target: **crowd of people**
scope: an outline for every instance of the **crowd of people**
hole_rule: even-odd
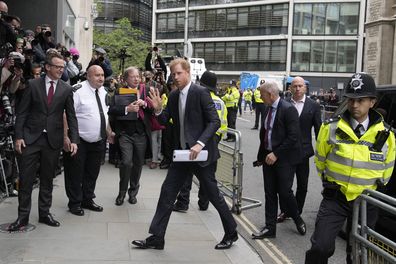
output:
[[[18,217],[7,229],[11,232],[24,230],[29,224],[33,183],[38,175],[39,181],[39,222],[54,227],[61,225],[51,214],[53,179],[57,172],[59,157],[63,153],[65,188],[70,214],[84,216],[84,210],[103,212],[103,207],[95,202],[95,185],[109,144],[109,160],[119,168],[119,188],[114,201],[116,206],[123,205],[125,198],[131,204],[137,204],[143,165],[147,164],[152,169],[169,169],[162,185],[155,214],[149,229],[150,236],[143,240],[135,240],[131,243],[138,248],[164,249],[166,228],[172,211],[187,211],[193,174],[200,180],[199,210],[206,210],[210,202],[219,214],[224,230],[224,236],[214,249],[229,249],[238,238],[237,225],[218,187],[215,175],[219,156],[218,144],[222,140],[234,143],[237,115],[242,115],[242,101],[245,101],[243,112],[257,113],[253,129],[259,130],[259,148],[254,166],[262,166],[265,198],[265,226],[251,235],[253,239],[276,238],[276,225],[292,217],[299,235],[305,235],[308,229],[302,217],[308,186],[309,160],[314,154],[317,168],[324,184],[323,200],[320,206],[310,249],[306,254],[306,263],[326,263],[334,251],[335,236],[346,219],[350,220],[354,201],[364,188],[376,189],[386,184],[391,176],[395,159],[395,138],[393,132],[380,144],[376,135],[386,127],[381,115],[373,110],[376,86],[370,75],[355,73],[346,87],[347,110],[341,117],[322,123],[319,103],[323,100],[330,104],[338,102],[338,96],[332,91],[308,97],[305,81],[302,77],[295,77],[290,86],[289,95],[280,95],[277,83],[265,80],[254,90],[240,91],[235,80],[231,80],[227,89],[219,94],[216,73],[205,71],[198,83],[192,82],[189,62],[184,58],[176,58],[170,62],[170,76],[166,81],[166,67],[157,50],[150,50],[147,56],[145,71],[130,65],[121,75],[115,78],[104,48],[95,47],[91,61],[85,71],[78,61],[79,51],[75,48],[66,49],[62,44],[54,44],[49,25],[38,26],[35,30],[20,30],[21,21],[18,17],[7,15],[7,5],[0,0],[1,20],[0,27],[2,52],[1,71],[1,93],[12,95],[15,112],[15,149],[19,156]],[[186,150],[190,162],[172,162],[172,150]],[[297,191],[293,193],[292,187],[295,175],[297,180]],[[312,130],[315,134],[316,148],[312,146]],[[203,152],[207,152],[206,160],[197,159]],[[375,213],[370,213],[371,218],[370,226],[375,222]],[[156,58],[152,64],[149,58]]]

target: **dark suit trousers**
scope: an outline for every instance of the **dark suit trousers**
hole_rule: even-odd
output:
[[[183,206],[187,206],[188,207],[190,200],[190,193],[192,186],[193,176],[192,174],[188,176],[186,181],[183,185],[178,195],[177,194],[177,199],[176,203],[177,203]],[[202,187],[200,185],[198,193],[198,197],[199,199],[198,204],[202,206],[206,206],[209,202],[209,200]]]
[[[278,208],[278,196],[279,194],[279,199],[283,201],[284,205],[289,216],[295,219],[299,216],[297,207],[297,203],[292,191],[292,187],[295,169],[295,166],[288,164],[278,164],[277,162],[271,166],[264,164],[263,167],[264,189],[265,191],[265,208],[266,226],[271,229],[275,231],[276,229],[276,220]]]
[[[238,109],[237,107],[227,107],[227,118],[228,128],[236,129],[236,121],[237,117]],[[227,133],[227,138],[235,138],[234,134]]]
[[[52,202],[53,178],[55,177],[55,173],[60,153],[60,149],[52,149],[48,142],[47,134],[43,132],[36,142],[26,146],[26,148],[22,149],[20,160],[19,192],[18,197],[19,204],[18,209],[18,218],[28,221],[31,208],[31,197],[34,181],[36,177],[37,163],[40,162],[39,173],[40,184],[38,204],[39,210],[39,216],[43,217],[49,214],[49,210],[51,206]]]
[[[234,232],[237,225],[222,195],[220,194],[215,177],[215,173],[217,162],[215,162],[205,167],[200,167],[197,163],[191,162],[173,162],[170,166],[166,177],[162,185],[160,196],[158,202],[156,211],[150,226],[149,233],[161,237],[165,236],[167,226],[171,215],[174,202],[180,189],[188,177],[193,174],[196,175],[200,182],[201,187],[203,188],[210,201],[219,213],[223,226],[225,234],[230,234]]]
[[[295,173],[297,181],[297,187],[295,196],[297,203],[298,209],[300,215],[302,213],[305,202],[307,192],[309,175],[309,156],[308,158],[304,158],[302,162],[296,165],[296,171]],[[286,212],[284,204],[281,198],[279,202],[280,204],[280,208],[282,212]]]
[[[262,117],[261,118],[266,118],[261,115],[263,115],[263,111],[265,110],[265,106],[264,103],[256,103],[255,106],[255,123],[254,127],[259,128],[259,124],[261,124],[260,120],[260,114]]]
[[[90,143],[80,138],[80,142],[78,145],[78,151],[74,156],[70,156],[70,153],[64,153],[64,164],[65,186],[67,196],[69,199],[68,208],[74,208],[80,206],[82,202],[90,202],[95,196],[94,192],[101,165],[101,160],[105,151],[105,141],[103,140],[96,142]]]
[[[127,190],[130,197],[136,197],[140,186],[140,180],[142,169],[143,164],[144,166],[144,161],[147,143],[147,138],[144,132],[142,134],[134,133],[133,135],[129,135],[123,132],[119,136],[119,143],[121,156],[120,173],[119,192],[125,194]],[[130,187],[128,191],[128,181],[130,185]]]

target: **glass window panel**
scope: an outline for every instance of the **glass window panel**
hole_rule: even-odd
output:
[[[218,63],[224,63],[225,61],[226,56],[225,55],[225,43],[223,42],[219,42],[215,43],[215,61]]]
[[[347,35],[352,34],[357,34],[358,30],[359,12],[359,4],[357,3],[343,3],[341,4],[340,15],[340,26],[343,30],[338,33],[342,34],[346,34]]]
[[[226,10],[224,9],[217,9],[216,12],[216,29],[219,30],[225,30],[226,28],[226,18],[227,18],[226,14]]]
[[[339,15],[340,10],[338,9],[340,8],[339,4],[329,4],[327,5],[326,22],[326,26],[325,33],[331,35],[338,34],[339,20],[340,20]]]
[[[312,22],[312,4],[296,4],[295,6],[294,21],[294,34],[300,34],[304,35],[311,34]]]
[[[211,31],[215,30],[216,12],[215,10],[206,10],[205,23],[205,30]]]
[[[356,49],[357,51],[356,41],[338,41],[338,48],[337,53],[338,57],[337,64],[337,72],[355,72],[356,64]]]
[[[189,23],[188,25],[189,31],[194,31],[195,29],[195,14],[197,13],[193,12],[190,12],[189,14],[188,23]]]
[[[236,61],[240,63],[244,63],[247,62],[248,49],[247,48],[247,42],[237,42],[236,53]]]
[[[259,57],[258,58],[259,42],[257,41],[251,41],[250,43],[249,41],[248,54],[248,61],[250,62],[254,62],[258,61]]]
[[[214,43],[206,43],[205,46],[205,60],[210,63],[214,63],[215,62],[215,58]]]
[[[180,12],[178,13],[177,14],[177,31],[184,31],[184,24],[185,26],[184,19],[184,13]]]
[[[260,41],[259,56],[259,60],[265,62],[266,62],[270,61],[271,47],[271,42],[269,41]]]
[[[323,65],[324,45],[324,41],[312,41],[311,43],[311,47],[310,66],[310,71],[323,71]]]
[[[256,28],[254,27],[259,27],[260,23],[260,7],[258,6],[254,6],[256,7],[250,7],[249,10],[249,18],[248,16],[249,22],[249,27]]]
[[[157,31],[162,32],[166,32],[167,30],[167,14],[159,14],[157,20]]]
[[[248,26],[248,10],[250,10],[246,7],[247,8],[238,8],[238,28],[244,28]]]
[[[205,58],[204,47],[204,43],[195,43],[193,44],[194,50],[194,56],[200,58]]]
[[[325,41],[325,47],[324,52],[325,50],[324,61],[324,68],[323,70],[327,72],[335,72],[336,70],[337,50],[337,45],[336,41]]]
[[[176,29],[176,13],[169,13],[168,16],[168,30],[173,31]]]
[[[292,71],[309,71],[310,57],[310,41],[293,41],[292,52]]]
[[[226,43],[226,61],[231,63],[235,63],[235,42],[230,42]]]
[[[237,16],[236,9],[234,8],[230,8],[232,9],[227,9],[227,29],[235,29],[237,26]]]
[[[196,30],[198,31],[202,31],[204,30],[205,22],[205,11],[196,11]]]
[[[312,33],[313,35],[317,34],[321,34],[320,35],[325,33],[325,25],[326,9],[326,5],[324,4],[314,4],[313,7],[313,11],[312,16],[313,14],[312,21]]]

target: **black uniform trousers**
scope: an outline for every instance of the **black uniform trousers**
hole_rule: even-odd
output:
[[[177,194],[189,175],[195,174],[199,180],[201,185],[208,197],[210,201],[219,213],[223,226],[225,234],[232,234],[236,229],[237,225],[223,197],[219,191],[215,177],[215,173],[217,162],[215,162],[202,168],[197,162],[173,162],[171,164],[166,177],[162,185],[156,211],[150,226],[149,231],[153,235],[164,238],[173,207]]]
[[[265,106],[264,103],[255,103],[255,123],[254,127],[257,128],[259,128],[259,124],[261,124],[260,119],[260,116],[262,116],[261,118],[263,118],[263,112],[265,110]]]
[[[327,264],[330,257],[334,254],[336,237],[347,219],[347,253],[351,251],[351,247],[349,241],[349,235],[351,227],[354,200],[348,202],[344,194],[338,190],[331,190],[325,188],[322,194],[323,195],[323,199],[320,205],[316,220],[314,233],[311,238],[311,249],[306,252],[305,264]],[[369,227],[373,228],[377,219],[377,209],[372,206],[371,204],[367,203],[367,223]]]
[[[140,179],[143,165],[144,165],[145,154],[147,145],[147,137],[144,131],[140,133],[136,132],[131,135],[121,131],[119,138],[119,142],[121,157],[121,163],[119,167],[120,172],[119,193],[124,194],[128,191],[129,197],[136,197],[140,187]],[[128,182],[130,186],[128,190],[128,188]]]
[[[105,140],[101,140],[97,142],[90,143],[80,138],[80,142],[78,145],[78,151],[74,156],[70,156],[69,152],[64,152],[64,166],[65,184],[66,194],[69,200],[68,205],[70,209],[78,207],[84,202],[89,203],[95,198],[95,192],[96,183],[100,170],[102,157],[105,150]]]
[[[280,164],[276,163],[270,166],[264,163],[263,168],[264,187],[265,195],[265,208],[266,226],[267,228],[276,232],[276,221],[278,210],[278,194],[280,200],[282,200],[286,210],[287,214],[295,220],[299,217],[296,200],[292,191],[292,187],[295,169],[295,166],[287,163]],[[265,156],[269,153],[268,151]]]
[[[18,218],[28,222],[31,208],[31,196],[34,182],[36,178],[37,164],[40,163],[39,172],[40,185],[39,188],[39,197],[38,201],[39,217],[44,217],[49,214],[49,210],[52,204],[53,179],[55,176],[55,172],[59,158],[61,149],[53,149],[48,142],[47,133],[43,132],[36,142],[27,146],[22,149],[22,153],[19,160],[20,164],[19,187],[18,199],[19,203],[18,210]]]
[[[228,128],[235,129],[236,127],[236,122],[238,110],[238,107],[236,106],[234,107],[227,107],[227,118]],[[227,138],[234,139],[236,135],[229,133],[227,134]]]
[[[295,196],[299,213],[300,214],[302,213],[307,193],[309,174],[309,156],[308,158],[304,158],[302,162],[296,165],[296,170],[295,172],[297,183],[296,193]],[[280,206],[281,212],[286,212],[286,210],[284,207],[282,199],[280,199],[279,204],[280,202]]]

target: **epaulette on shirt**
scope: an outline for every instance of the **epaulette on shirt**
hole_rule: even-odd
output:
[[[339,116],[335,117],[333,117],[325,120],[324,123],[326,125],[332,123],[337,122],[342,118]]]
[[[384,126],[386,130],[387,130],[391,129],[389,130],[396,134],[396,129],[395,128],[390,126],[387,122],[384,122]]]
[[[80,84],[76,84],[72,86],[73,90],[73,92],[75,92],[83,86]]]

